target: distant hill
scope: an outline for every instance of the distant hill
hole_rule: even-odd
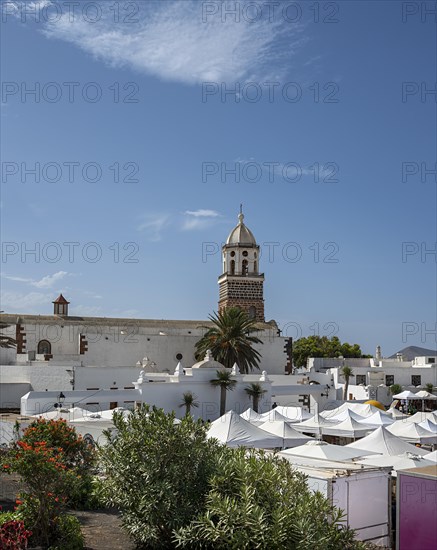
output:
[[[402,353],[404,361],[410,361],[419,356],[437,356],[437,350],[428,349],[416,346],[409,346],[397,352],[398,353]],[[396,358],[396,352],[388,358]]]

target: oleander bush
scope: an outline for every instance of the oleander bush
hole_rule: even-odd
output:
[[[86,492],[91,485],[92,477],[91,473],[95,462],[95,453],[71,427],[63,420],[53,420],[47,421],[40,419],[31,424],[24,432],[22,438],[1,456],[1,470],[6,473],[18,473],[25,485],[25,490],[17,501],[16,519],[20,520],[31,533],[29,544],[49,548],[61,548],[65,550],[76,550],[83,547],[79,525],[75,517],[65,515],[66,507],[81,504],[88,498]]]

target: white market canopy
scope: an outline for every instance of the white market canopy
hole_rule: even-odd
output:
[[[412,399],[417,399],[416,394],[408,390],[406,390],[402,392],[393,396],[394,399],[399,399],[403,400]]]
[[[358,441],[349,444],[345,447],[356,449],[360,449],[374,452],[386,455],[399,455],[406,452],[423,456],[428,453],[424,450],[416,447],[393,434],[386,427],[381,426],[369,435]]]
[[[383,467],[391,466],[393,471],[392,475],[396,475],[396,471],[399,470],[429,466],[434,466],[434,463],[425,456],[419,456],[419,455],[407,452],[400,455],[392,456],[385,455],[371,456],[361,459],[358,462],[362,464]]]
[[[282,448],[282,438],[279,437],[260,429],[244,419],[234,411],[229,411],[226,414],[212,422],[207,435],[208,438],[215,438],[220,442],[231,447],[237,447],[242,446],[254,448]]]
[[[285,417],[288,421],[293,422],[301,422],[313,417],[313,414],[306,411],[301,407],[289,406],[278,406],[273,410],[275,410]]]
[[[411,416],[407,416],[405,419],[406,422],[415,423],[420,423],[428,419],[435,423],[437,423],[437,416],[436,412],[417,412]]]
[[[395,421],[389,414],[383,413],[380,409],[378,411],[367,417],[357,420],[359,423],[363,423],[377,427],[378,426],[385,426],[393,424]]]
[[[321,459],[325,460],[344,461],[351,460],[362,457],[375,454],[374,452],[365,451],[358,449],[354,449],[343,446],[329,444],[326,442],[313,440],[301,446],[285,450],[278,454],[284,457],[293,456]]]
[[[433,395],[432,393],[428,392],[425,390],[421,390],[415,394],[415,399],[432,400],[437,400],[437,396]]]
[[[322,434],[322,428],[326,426],[331,427],[339,422],[333,422],[328,420],[320,415],[315,415],[315,416],[307,420],[295,425],[295,429],[301,432],[317,434]]]
[[[426,419],[426,420],[417,424],[419,426],[426,430],[430,431],[432,433],[437,434],[437,424],[428,419]]]
[[[343,421],[337,424],[330,426],[322,426],[322,434],[340,437],[353,438],[357,438],[363,437],[374,431],[375,426],[373,426],[361,423],[353,418],[349,417]]]
[[[366,421],[367,417],[359,414],[348,408],[346,408],[339,412],[334,415],[325,416],[321,414],[325,419],[331,422],[342,422],[349,419],[352,419],[356,421]]]
[[[387,428],[389,432],[402,439],[411,443],[420,444],[437,444],[437,434],[433,433],[414,423],[398,421],[391,426]]]
[[[309,440],[314,441],[311,437],[303,434],[294,429],[293,424],[280,420],[273,421],[268,421],[258,426],[261,429],[282,439],[282,448],[293,447],[299,446],[304,444]]]
[[[437,450],[425,455],[424,458],[426,458],[426,460],[433,461],[431,462],[437,463]]]
[[[289,418],[282,415],[276,408],[272,410],[267,412],[260,415],[260,419],[262,423],[269,422],[281,421],[284,422],[290,422]]]
[[[244,411],[244,412],[240,414],[240,417],[249,422],[256,424],[263,423],[263,419],[262,419],[260,414],[256,412],[251,408],[249,406],[249,408]]]
[[[319,414],[327,419],[334,418],[344,411],[349,410],[361,416],[366,417],[371,415],[378,411],[379,411],[383,414],[389,414],[385,411],[381,411],[381,409],[370,404],[345,402],[337,408],[329,410],[324,410]]]

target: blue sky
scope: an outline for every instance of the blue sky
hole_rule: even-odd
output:
[[[359,343],[368,354],[380,343],[385,356],[407,345],[436,347],[436,256],[425,252],[436,247],[436,179],[423,170],[436,168],[436,101],[431,93],[436,81],[436,21],[423,10],[434,3],[372,2],[227,2],[82,2],[74,10],[65,2],[36,2],[2,2],[2,180],[1,184],[2,244],[1,309],[10,312],[50,314],[52,301],[61,290],[71,302],[71,314],[186,319],[204,319],[217,308],[220,256],[217,250],[237,221],[238,206],[243,203],[246,222],[262,247],[261,269],[265,272],[266,319],[275,319],[288,336],[336,334],[343,340]]]

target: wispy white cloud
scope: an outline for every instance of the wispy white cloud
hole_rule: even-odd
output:
[[[160,241],[162,238],[162,233],[165,227],[169,225],[170,219],[170,215],[166,213],[162,214],[146,214],[144,217],[142,222],[137,227],[138,231],[145,232],[149,240],[153,242]]]
[[[37,281],[30,283],[34,286],[38,288],[51,288],[57,283],[65,277],[68,273],[64,271],[59,271],[52,275],[48,275]]]
[[[290,56],[302,45],[301,25],[291,24],[279,15],[269,19],[268,10],[262,1],[248,3],[260,6],[262,16],[255,20],[243,12],[247,3],[243,0],[235,4],[241,12],[238,22],[231,15],[224,18],[219,14],[205,16],[204,3],[197,0],[167,0],[163,2],[140,2],[138,12],[125,24],[120,23],[126,13],[120,13],[120,21],[113,20],[116,16],[111,2],[98,3],[103,13],[95,23],[78,14],[73,18],[67,9],[60,17],[46,23],[43,31],[47,37],[64,40],[73,44],[100,60],[114,67],[128,66],[138,71],[153,75],[163,79],[193,84],[208,81],[220,82],[237,81],[260,81],[275,78],[284,72],[285,60],[289,63]],[[221,12],[225,3],[217,2],[217,6]],[[47,6],[48,0],[42,0]]]
[[[54,299],[50,295],[39,292],[21,293],[23,292],[6,291],[8,292],[2,292],[0,300],[1,304],[1,309],[12,313],[34,313],[38,312],[39,307],[43,305],[47,306]]]
[[[185,231],[198,230],[204,229],[210,227],[215,223],[216,223],[221,216],[219,213],[213,210],[205,209],[200,209],[193,211],[186,211],[185,210],[181,228]]]
[[[221,215],[217,212],[213,210],[203,209],[197,209],[199,210],[191,211],[185,211],[185,214],[190,216],[197,217],[205,217],[214,218],[219,216]]]
[[[17,282],[28,284],[37,288],[51,288],[66,276],[68,275],[68,272],[63,271],[59,271],[51,275],[47,275],[39,280],[35,280],[30,278],[26,278],[17,276],[2,274],[2,278],[12,281]]]

